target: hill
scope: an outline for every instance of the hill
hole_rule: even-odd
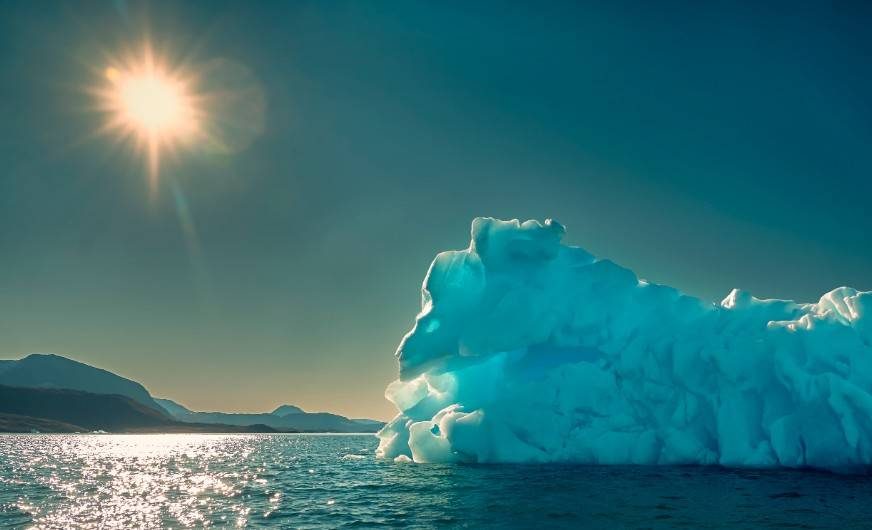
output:
[[[35,429],[44,432],[68,432],[100,430],[110,432],[277,432],[267,425],[251,425],[243,426],[233,425],[188,423],[177,421],[165,413],[146,406],[126,396],[115,394],[96,394],[77,390],[15,387],[0,385],[0,432],[29,432]]]
[[[85,428],[67,423],[41,418],[37,418],[12,414],[0,413],[0,432],[7,433],[30,433],[34,432],[49,433],[73,433],[86,431]]]
[[[98,368],[54,354],[31,354],[19,360],[0,360],[0,385],[15,387],[49,390],[75,390],[92,394],[124,396],[140,406],[135,408],[120,405],[117,401],[100,401],[105,410],[83,408],[77,417],[84,418],[90,413],[98,415],[83,423],[68,419],[71,424],[89,429],[91,424],[109,425],[112,414],[121,413],[119,420],[125,429],[157,429],[166,424],[158,422],[156,418],[188,424],[187,429],[213,430],[221,428],[237,431],[247,427],[257,432],[269,431],[308,432],[376,432],[385,424],[379,421],[350,419],[340,415],[324,412],[309,413],[294,405],[281,405],[270,413],[253,413],[195,412],[172,400],[154,398],[142,384]],[[11,410],[7,412],[29,416],[26,412],[16,412]],[[109,428],[99,427],[104,430],[116,430],[114,426]]]
[[[306,412],[298,407],[291,405],[283,405],[277,408],[271,413],[247,413],[201,412],[193,411],[171,400],[156,398],[157,402],[174,418],[180,421],[211,424],[218,423],[233,425],[263,424],[278,430],[289,430],[303,432],[372,433],[381,429],[384,423],[376,420],[362,419],[352,419],[339,415],[323,412]]]
[[[108,371],[53,354],[32,354],[19,360],[3,361],[0,365],[0,385],[35,388],[52,388],[78,390],[98,394],[116,394],[128,397],[151,409],[162,412],[163,410],[141,384]]]

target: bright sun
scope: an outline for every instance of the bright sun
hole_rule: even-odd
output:
[[[156,58],[148,45],[144,47],[141,54],[133,55],[105,69],[105,84],[95,91],[101,108],[108,116],[102,131],[133,143],[146,159],[151,187],[156,186],[162,151],[173,150],[202,137],[202,111],[195,94],[191,93],[192,76],[173,70],[163,61]]]
[[[106,77],[115,84],[118,110],[122,113],[131,126],[138,129],[147,136],[154,135],[172,135],[181,133],[192,126],[191,110],[183,89],[178,83],[165,77],[159,71],[141,74],[123,74],[111,67],[106,70]]]

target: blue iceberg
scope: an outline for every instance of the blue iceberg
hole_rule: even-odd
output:
[[[841,287],[826,294],[816,303],[759,299],[735,289],[717,306],[666,286],[645,282],[628,269],[561,242],[565,228],[553,220],[524,222],[478,218],[473,221],[470,248],[436,255],[422,288],[422,311],[398,348],[399,378],[387,387],[386,396],[400,413],[380,431],[379,457],[420,462],[572,462],[598,464],[717,464],[729,466],[810,467],[837,470],[865,470],[872,462],[872,293]]]

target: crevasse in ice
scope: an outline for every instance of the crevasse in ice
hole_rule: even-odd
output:
[[[644,282],[628,269],[560,242],[565,230],[557,221],[524,222],[477,218],[472,223],[472,241],[468,249],[438,253],[429,270],[422,288],[422,311],[396,352],[401,372],[385,393],[400,412],[380,433],[379,457],[427,462],[572,462],[606,464],[706,464],[864,469],[872,460],[872,294],[841,286],[811,304],[759,299],[736,289],[717,306],[665,286]]]

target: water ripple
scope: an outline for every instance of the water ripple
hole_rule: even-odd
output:
[[[602,529],[619,527],[672,528],[678,526],[693,528],[850,528],[872,526],[867,510],[868,478],[790,471],[738,471],[715,468],[665,468],[557,466],[404,465],[375,460],[373,454],[377,441],[373,436],[247,435],[0,435],[0,527],[70,528],[333,527],[365,528],[380,527],[434,528],[477,527],[515,528],[579,526]]]

